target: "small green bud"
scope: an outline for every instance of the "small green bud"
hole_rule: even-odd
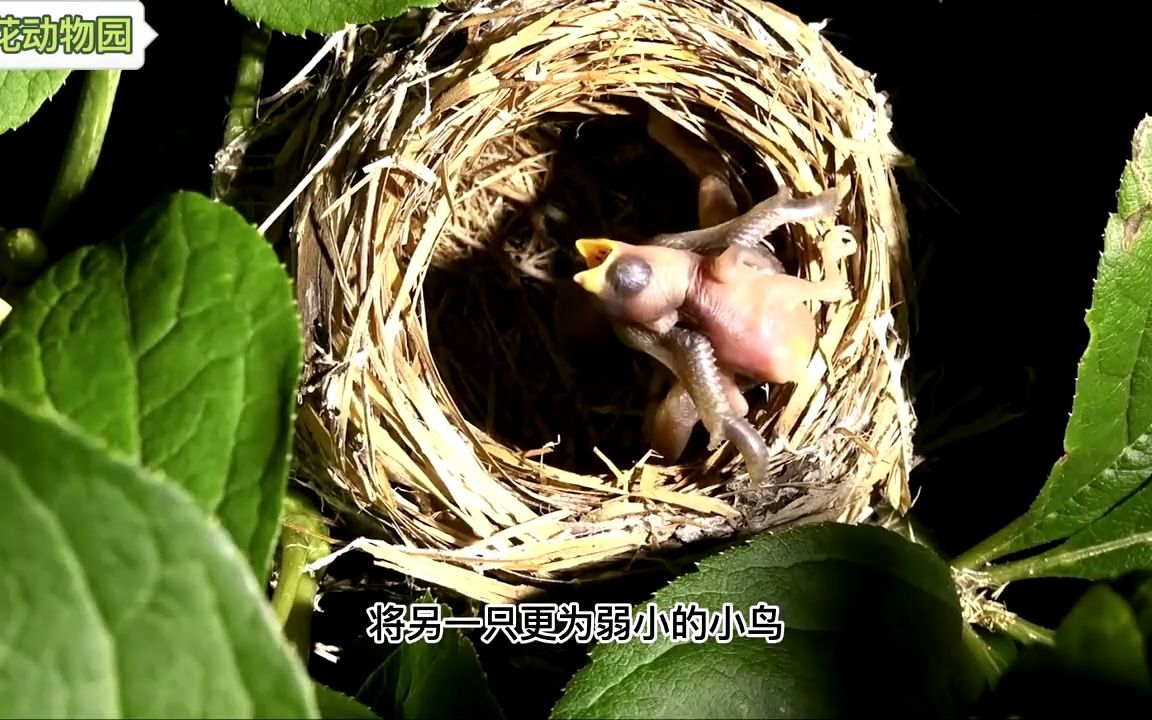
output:
[[[48,262],[48,252],[36,231],[29,228],[17,228],[0,232],[0,272],[12,282],[25,283],[35,278]]]

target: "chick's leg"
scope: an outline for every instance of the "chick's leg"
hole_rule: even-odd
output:
[[[810,301],[833,303],[851,299],[851,291],[846,283],[830,280],[813,281],[791,275],[779,274],[772,277],[770,282],[765,285],[767,292],[774,303],[784,306],[793,306]]]
[[[735,386],[733,379],[724,377],[717,366],[711,342],[703,335],[697,332],[677,327],[664,336],[664,342],[669,345],[678,368],[678,376],[695,405],[710,436],[709,449],[715,449],[723,438],[734,444],[743,457],[753,485],[759,486],[767,483],[769,452],[765,441],[742,413],[738,414],[728,401],[729,385]],[[742,403],[742,410],[747,413],[747,405]]]
[[[645,419],[644,433],[652,449],[668,462],[674,463],[681,457],[689,441],[694,428],[699,421],[699,415],[691,398],[682,384],[675,382],[662,401],[650,405]]]
[[[694,427],[699,419],[690,398],[677,392],[678,384],[675,359],[669,347],[662,343],[660,334],[647,328],[621,323],[613,323],[613,327],[620,340],[631,349],[644,353],[662,364],[674,380],[673,387],[661,403],[649,402],[645,415],[643,431],[651,447],[664,459],[670,462],[678,460],[689,440]]]
[[[723,417],[731,413],[723,377],[716,365],[710,341],[703,335],[697,332],[675,327],[663,334],[632,325],[620,325],[617,329],[620,336],[629,347],[647,354],[662,363],[671,373],[696,408],[695,418],[684,412],[680,406],[684,401],[674,385],[673,392],[678,393],[669,402],[666,415],[670,421],[680,418],[694,425],[697,419],[703,420],[712,440],[711,447],[715,447],[724,438]]]
[[[777,257],[765,249],[748,247],[740,245],[733,245],[717,256],[710,266],[710,273],[719,282],[724,284],[735,283],[748,276],[749,271],[755,274],[772,275],[784,273],[784,266]]]
[[[761,284],[768,296],[767,300],[773,305],[779,307],[794,307],[809,301],[832,303],[851,299],[851,291],[846,283],[828,279],[816,281],[786,274],[782,265],[775,256],[763,249],[733,245],[716,257],[708,270],[715,280],[726,285],[739,283],[748,277],[748,273],[771,276],[770,281]]]
[[[675,381],[663,401],[656,403],[650,402],[646,411],[643,430],[650,445],[666,461],[675,462],[683,453],[699,417],[690,397],[684,392],[677,375],[677,363],[671,348],[663,342],[661,334],[649,329],[621,323],[613,323],[617,335],[626,346],[650,356],[662,364]]]
[[[671,387],[662,401],[651,406],[645,420],[645,434],[653,450],[668,462],[676,462],[681,457],[695,427],[700,421],[700,416],[685,384],[678,381]],[[720,378],[730,410],[734,415],[747,416],[748,405],[740,387],[728,376],[721,374]]]
[[[709,175],[700,179],[697,198],[698,216],[700,227],[705,228],[716,226],[732,219],[738,215],[738,207],[730,186],[727,180],[720,176],[714,175]]]
[[[767,481],[768,448],[763,438],[744,416],[748,408],[734,381],[719,370],[711,343],[703,334],[677,326],[663,334],[629,326],[621,327],[619,331],[626,344],[657,359],[670,369],[689,398],[710,436],[709,448],[714,449],[725,439],[733,443],[741,453],[754,484],[759,485]],[[684,447],[675,447],[695,424],[693,417],[683,411],[684,399],[678,397],[671,399],[666,416],[671,425],[664,430],[669,449],[682,451]],[[690,421],[692,425],[685,430],[684,423]]]
[[[833,215],[837,211],[838,201],[836,189],[829,189],[817,195],[804,198],[795,199],[787,188],[783,188],[776,194],[752,207],[749,211],[734,219],[724,226],[728,243],[750,247],[757,247],[764,237],[782,225],[815,220]]]
[[[683,328],[674,328],[661,339],[672,354],[676,375],[695,405],[701,419],[710,435],[709,449],[715,449],[726,436],[726,424],[729,418],[735,415],[728,401],[722,374],[717,366],[711,342],[701,333]]]
[[[757,204],[743,214],[719,225],[680,233],[670,233],[659,235],[652,239],[652,244],[681,249],[698,251],[724,249],[731,245],[757,247],[768,234],[785,224],[814,220],[833,215],[838,205],[836,191],[831,189],[812,197],[795,199],[785,187],[775,195]]]

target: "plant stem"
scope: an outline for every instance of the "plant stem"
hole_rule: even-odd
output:
[[[249,24],[242,38],[241,53],[224,136],[224,146],[228,145],[253,125],[265,66],[266,51],[271,38],[271,31],[253,24]]]
[[[272,608],[283,626],[287,638],[296,648],[302,659],[306,662],[310,653],[311,614],[320,579],[305,570],[307,565],[330,552],[330,544],[326,535],[323,519],[307,499],[293,490],[285,498],[285,517],[279,543],[281,552],[278,579],[271,602]]]
[[[43,232],[57,225],[69,212],[78,198],[83,194],[93,174],[100,155],[113,106],[121,74],[121,70],[98,70],[86,72],[79,102],[56,181],[46,206],[41,226]]]
[[[1010,616],[1003,627],[1003,632],[1014,639],[1025,644],[1042,644],[1050,646],[1054,644],[1054,631],[1035,624],[1016,616]]]
[[[998,531],[959,556],[951,563],[954,568],[966,570],[976,569],[1006,554],[1005,548],[1014,537],[1025,520],[1023,514]]]

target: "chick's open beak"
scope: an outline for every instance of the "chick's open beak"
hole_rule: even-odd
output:
[[[619,248],[620,242],[604,239],[581,239],[576,242],[576,248],[587,264],[589,269],[576,274],[573,279],[588,292],[598,296],[603,292],[606,282],[606,273],[611,264],[609,261]]]
[[[594,268],[603,265],[608,258],[620,247],[620,243],[607,239],[598,238],[594,239],[580,239],[575,242],[577,250],[585,261],[589,268]]]

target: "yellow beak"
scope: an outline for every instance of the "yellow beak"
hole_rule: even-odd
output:
[[[594,239],[580,239],[575,242],[577,250],[585,261],[589,268],[594,268],[604,264],[611,254],[620,246],[618,242],[607,239],[598,238]]]
[[[609,260],[619,247],[618,242],[606,239],[581,239],[576,242],[576,248],[590,269],[576,274],[573,279],[588,292],[599,296],[602,292],[606,283],[605,276],[606,270],[610,265]]]

